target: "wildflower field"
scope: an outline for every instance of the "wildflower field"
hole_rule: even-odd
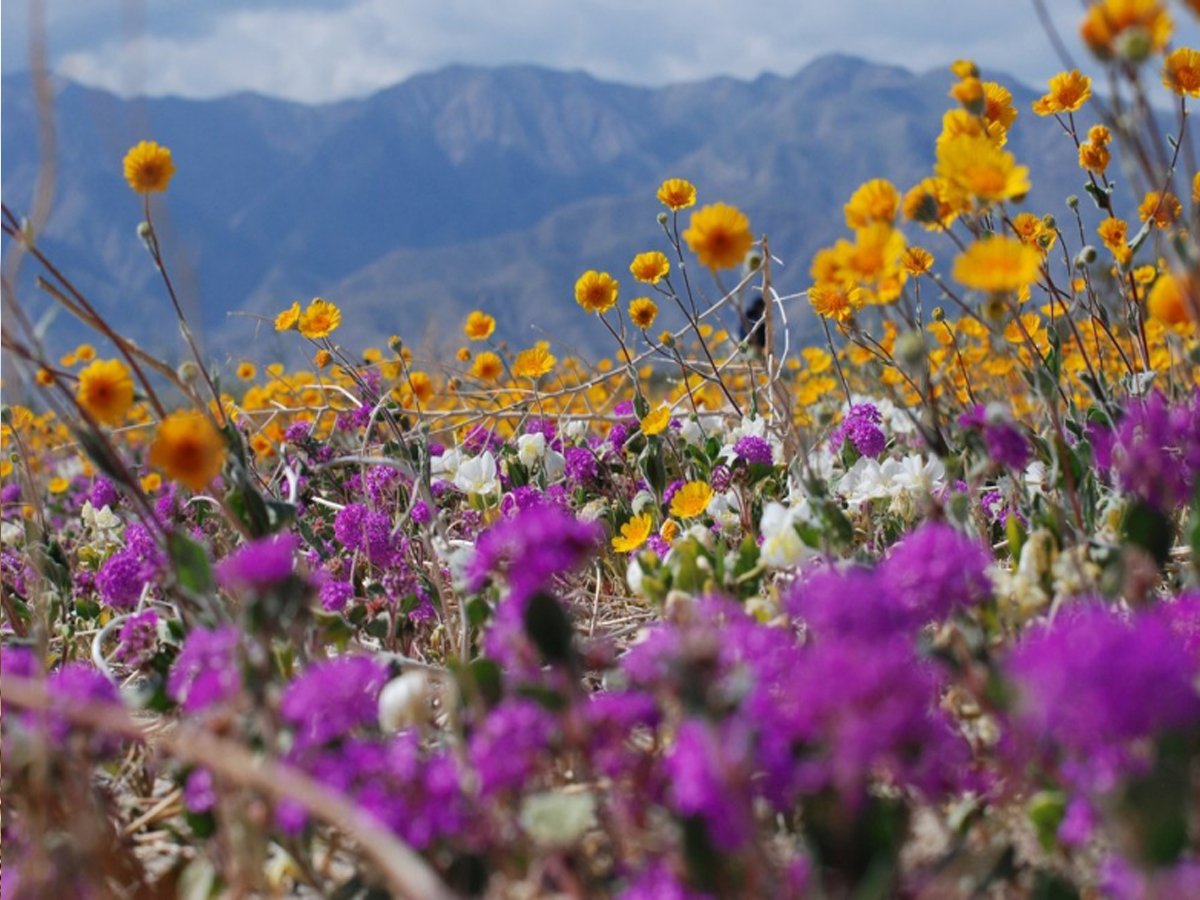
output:
[[[1188,120],[1200,89],[1200,51],[1172,45],[1172,17],[1197,15],[1197,3],[1101,0],[1086,7],[1080,27],[1092,57],[1054,77],[1030,110],[965,59],[946,72],[947,106],[928,176],[913,186],[872,179],[849,196],[799,296],[775,289],[776,251],[736,204],[671,171],[646,188],[646,215],[661,223],[659,246],[630,246],[628,272],[594,271],[581,246],[578,281],[560,294],[612,342],[610,359],[570,359],[550,342],[515,348],[483,311],[466,318],[459,350],[428,360],[399,333],[367,348],[339,344],[340,298],[281,299],[273,327],[312,356],[303,370],[260,359],[216,366],[187,326],[155,224],[178,163],[151,135],[128,151],[123,174],[144,220],[137,235],[161,276],[163,314],[182,334],[177,358],[160,359],[125,338],[41,247],[27,211],[4,208],[2,540],[3,835],[4,897],[1039,897],[1200,898],[1200,174]],[[1061,152],[1078,157],[1080,192],[1050,211],[1024,205],[1039,164],[1006,151],[1008,133],[1042,116],[1062,126]],[[38,291],[96,332],[93,342],[50,355],[11,271],[36,268]],[[811,307],[822,339],[801,347],[794,321]]]

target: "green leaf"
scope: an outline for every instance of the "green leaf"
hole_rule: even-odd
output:
[[[167,541],[168,552],[177,582],[186,590],[197,595],[207,595],[215,590],[215,582],[207,551],[205,547],[178,531],[173,531],[168,534]]]
[[[1145,503],[1136,503],[1126,514],[1122,528],[1122,533],[1125,540],[1147,551],[1157,562],[1160,568],[1167,562],[1173,542],[1174,530],[1171,520],[1161,511]]]
[[[551,663],[566,663],[572,659],[574,629],[567,612],[557,600],[548,594],[539,592],[530,599],[524,613],[523,622],[526,634],[538,649],[545,660]]]
[[[1060,791],[1040,791],[1030,799],[1027,808],[1027,814],[1036,831],[1041,846],[1048,852],[1053,850],[1058,844],[1058,830],[1065,815],[1066,805],[1066,796]]]

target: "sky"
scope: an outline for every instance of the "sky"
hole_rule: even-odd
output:
[[[944,66],[956,58],[973,58],[988,75],[1008,75],[1037,88],[1062,67],[1029,0],[741,0],[273,0],[37,0],[45,21],[52,69],[75,80],[123,94],[173,95],[206,98],[245,90],[313,104],[363,96],[416,74],[456,63],[483,65],[530,63],[558,69],[581,69],[605,80],[658,86],[724,74],[750,79],[766,71],[789,76],[818,56],[839,51],[920,71]],[[6,73],[28,67],[31,0],[6,0],[0,8],[0,65]],[[1087,70],[1087,55],[1077,40],[1078,0],[1043,0],[1077,62]],[[1180,2],[1174,5],[1177,44],[1199,45],[1200,29]]]

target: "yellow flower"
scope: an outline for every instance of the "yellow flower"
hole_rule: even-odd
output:
[[[669,544],[673,542],[679,533],[679,524],[672,519],[668,519],[663,522],[659,532],[660,537]]]
[[[1134,61],[1139,61],[1149,53],[1162,51],[1170,39],[1173,26],[1169,15],[1158,0],[1101,0],[1088,9],[1081,27],[1081,35],[1093,53],[1105,60],[1123,47],[1118,38],[1129,37],[1124,43],[1124,53]]]
[[[645,435],[650,436],[659,434],[665,430],[669,424],[671,416],[671,408],[663,404],[655,410],[649,413],[640,421],[640,429]]]
[[[638,254],[633,260],[630,266],[630,270],[636,280],[646,283],[655,284],[668,274],[670,268],[669,259],[660,251],[651,251]]]
[[[1078,111],[1091,96],[1091,78],[1082,74],[1076,69],[1069,72],[1062,72],[1055,75],[1049,80],[1049,92],[1033,103],[1033,111],[1040,116],[1046,116],[1058,113]]]
[[[950,202],[946,182],[940,178],[926,178],[907,192],[902,201],[903,216],[908,220],[917,222],[932,230],[948,227],[956,217],[957,212]]]
[[[611,541],[614,551],[622,553],[634,552],[645,543],[649,536],[652,526],[652,520],[650,514],[642,514],[631,517],[620,529],[620,535],[612,537]]]
[[[929,272],[934,262],[934,256],[927,250],[916,245],[905,249],[901,259],[902,268],[911,276],[918,277]]]
[[[303,337],[313,340],[326,337],[339,327],[342,317],[340,310],[336,305],[320,297],[313,299],[299,319],[298,326],[300,332]]]
[[[951,97],[961,103],[963,107],[974,113],[981,112],[984,100],[984,88],[979,78],[975,76],[969,76],[962,79],[953,86],[950,92]]]
[[[722,203],[718,203],[703,207],[692,214],[689,226],[683,236],[692,252],[696,254],[702,265],[712,269],[729,268],[741,264],[753,241],[748,218],[738,208]]]
[[[1151,290],[1147,303],[1147,310],[1151,317],[1168,325],[1179,325],[1189,321],[1188,307],[1196,302],[1191,295],[1191,287],[1189,282],[1168,273],[1159,277]]]
[[[293,303],[291,307],[279,313],[274,320],[274,326],[276,331],[285,331],[294,329],[298,324],[301,314],[301,309],[298,301]]]
[[[1192,188],[1192,200],[1193,204],[1200,205],[1200,171],[1198,171],[1193,175]]]
[[[157,434],[150,447],[148,457],[150,464],[164,471],[168,478],[186,485],[194,491],[199,491],[206,487],[221,470],[226,452],[224,440],[209,418],[199,411],[180,411],[170,415],[160,423]]]
[[[899,191],[886,179],[873,179],[862,184],[851,196],[844,209],[845,220],[848,227],[857,230],[876,222],[893,223],[900,205]]]
[[[476,356],[470,370],[471,376],[483,381],[492,381],[499,377],[503,371],[503,365],[501,359],[495,352],[485,351]]]
[[[1057,236],[1054,230],[1048,226],[1043,219],[1031,213],[1024,212],[1017,215],[1012,221],[1012,225],[1017,237],[1025,244],[1031,246],[1040,251],[1043,255],[1053,247]]]
[[[1014,157],[987,138],[963,135],[952,138],[938,147],[936,173],[946,180],[950,193],[973,198],[982,205],[1022,197],[1030,191],[1028,168],[1016,165]]]
[[[1180,201],[1169,191],[1160,195],[1158,191],[1151,191],[1146,194],[1138,209],[1139,219],[1144,222],[1152,218],[1159,228],[1166,228],[1178,221],[1182,208]]]
[[[67,478],[59,476],[53,478],[49,481],[48,488],[49,492],[56,495],[64,493],[70,488],[70,482]]]
[[[469,314],[464,327],[465,334],[471,341],[485,340],[493,334],[495,329],[495,318],[477,310]]]
[[[236,376],[243,381],[248,381],[253,379],[256,375],[256,367],[252,362],[246,361],[242,361],[238,366],[236,372]]]
[[[52,371],[45,367],[39,367],[35,376],[35,382],[40,386],[45,387],[54,384],[55,377]]]
[[[578,304],[588,312],[597,313],[607,312],[616,304],[619,287],[618,282],[606,272],[588,270],[581,275],[575,284],[575,297]]]
[[[124,159],[124,177],[134,192],[143,194],[165,191],[169,182],[175,171],[170,150],[154,142],[142,141],[129,150]]]
[[[434,397],[434,387],[430,376],[422,371],[409,371],[407,379],[407,385],[416,399],[422,403],[427,403]]]
[[[539,344],[535,347],[519,352],[513,364],[513,372],[515,376],[535,379],[550,372],[558,361],[543,345]]]
[[[1037,279],[1042,255],[1035,249],[1024,244],[1018,239],[999,234],[974,243],[956,258],[953,270],[954,279],[975,290],[995,292],[1016,291],[1026,288]]]
[[[322,369],[329,365],[332,360],[332,354],[327,349],[320,349],[314,354],[313,363],[317,368]]]
[[[685,484],[678,489],[672,497],[670,505],[670,513],[679,518],[692,518],[702,515],[711,501],[714,495],[712,488],[707,483],[700,481],[693,481]]]
[[[652,327],[658,313],[658,308],[654,301],[647,297],[635,298],[630,304],[629,309],[630,319],[637,328],[644,331]]]
[[[471,351],[466,345],[458,348],[455,355],[457,360],[460,362],[469,362],[472,357]]]
[[[75,350],[73,355],[78,362],[90,362],[96,358],[96,352],[93,346],[85,343],[78,346]]]
[[[1097,231],[1104,244],[1113,254],[1119,258],[1123,255],[1127,255],[1129,250],[1127,246],[1127,235],[1128,225],[1123,219],[1108,217],[1098,226]]]
[[[950,66],[950,70],[959,80],[970,78],[978,78],[979,74],[979,69],[974,61],[966,59],[957,59]]]
[[[80,372],[76,397],[81,407],[100,423],[113,426],[121,424],[133,402],[134,389],[130,372],[123,362],[115,360],[95,361]]]
[[[658,200],[674,212],[694,205],[696,201],[696,190],[693,184],[683,179],[674,178],[665,180],[658,190],[657,195]]]
[[[1088,141],[1080,144],[1078,152],[1079,166],[1087,171],[1099,174],[1105,171],[1111,159],[1111,153],[1105,145]]]
[[[1195,98],[1200,97],[1200,52],[1190,48],[1181,48],[1174,51],[1166,57],[1162,77],[1163,85],[1174,93]]]
[[[1006,131],[1010,128],[1017,117],[1018,113],[1012,102],[1013,98],[1011,92],[1003,86],[995,82],[985,82],[983,86],[984,92],[984,106],[983,117],[990,125],[994,125]]]
[[[833,319],[839,323],[848,321],[864,304],[861,290],[857,287],[833,283],[818,283],[808,290],[808,295],[810,303],[815,312],[823,317]]]

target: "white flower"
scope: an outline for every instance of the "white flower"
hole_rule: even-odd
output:
[[[793,567],[815,552],[802,541],[795,527],[799,519],[798,510],[786,507],[777,502],[770,502],[765,506],[760,522],[760,529],[763,539],[760,551],[760,561],[766,566],[776,569],[785,569]]]
[[[421,720],[427,712],[429,689],[429,678],[421,669],[413,669],[388,682],[380,693],[378,703],[378,716],[381,729],[387,733],[397,732]]]
[[[89,501],[85,501],[81,511],[81,518],[84,528],[98,549],[102,549],[121,543],[123,523],[120,518],[106,505],[97,510]]]
[[[553,482],[558,480],[563,474],[565,470],[565,459],[564,455],[552,449],[548,449],[545,453],[543,461],[543,468],[546,476],[547,482]]]
[[[635,515],[640,514],[648,508],[654,507],[657,502],[655,495],[649,491],[643,490],[637,493],[631,502],[631,506],[632,510]]]
[[[899,461],[895,468],[892,478],[895,491],[906,490],[914,495],[923,494],[931,494],[945,485],[945,467],[937,457],[927,460],[919,454],[910,454]]]
[[[1049,473],[1044,462],[1038,460],[1034,460],[1026,466],[1023,475],[1024,484],[1035,494],[1044,495],[1050,486]]]
[[[706,508],[706,513],[714,518],[721,526],[723,530],[727,531],[737,528],[740,523],[740,502],[735,492],[730,491],[720,494],[715,494]]]
[[[468,579],[468,571],[475,554],[475,546],[472,542],[455,539],[448,540],[448,544],[439,538],[434,538],[434,548],[438,555],[446,564],[450,571],[453,586],[458,589],[465,589]]]
[[[454,481],[458,468],[462,461],[462,453],[456,448],[446,450],[439,456],[431,458],[430,463],[431,476],[442,476],[445,480]]]
[[[582,420],[572,420],[565,425],[564,432],[569,440],[576,440],[586,435],[587,431],[587,423]]]
[[[630,561],[627,567],[626,574],[626,581],[631,593],[635,596],[642,596],[642,591],[645,574],[635,555]]]
[[[518,456],[521,463],[528,468],[532,467],[534,463],[545,455],[546,449],[546,439],[544,434],[539,433],[521,435],[517,440]]]
[[[0,543],[6,546],[13,546],[24,543],[25,537],[25,528],[21,523],[9,520],[5,520],[0,525]]]
[[[496,459],[487,451],[478,456],[464,460],[459,466],[453,480],[454,487],[465,493],[475,495],[499,494],[500,484],[497,475]]]

